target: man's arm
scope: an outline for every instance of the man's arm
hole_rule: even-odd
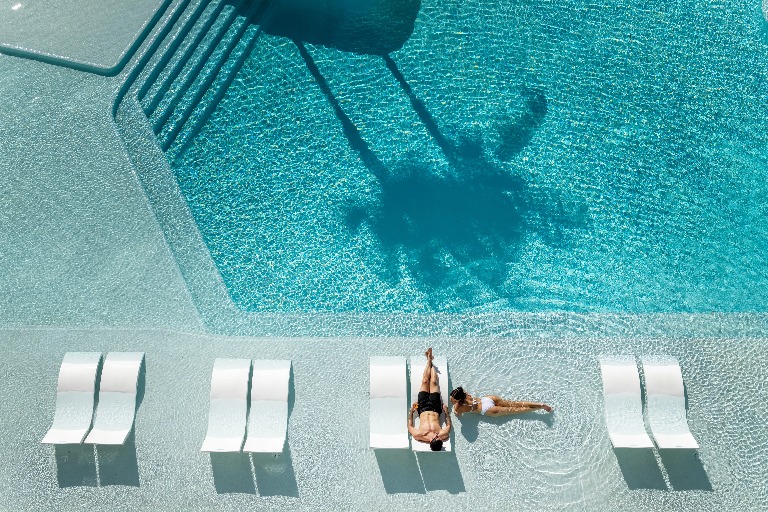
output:
[[[414,428],[413,423],[413,413],[417,410],[418,404],[414,402],[408,412],[407,419],[407,425],[409,433],[414,437],[418,435],[418,431]]]
[[[443,411],[445,415],[445,426],[441,430],[439,434],[439,438],[444,441],[448,439],[452,426],[451,418],[446,405],[443,403]]]

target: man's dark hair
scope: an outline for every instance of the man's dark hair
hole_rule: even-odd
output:
[[[466,394],[462,387],[456,387],[450,394],[451,397],[458,401],[462,401],[466,398]]]
[[[443,441],[437,438],[434,438],[430,443],[430,447],[432,451],[439,451],[441,450],[443,445]]]

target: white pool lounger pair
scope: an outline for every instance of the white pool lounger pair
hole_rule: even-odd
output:
[[[370,364],[370,447],[376,449],[401,449],[409,447],[409,437],[404,416],[410,407],[410,403],[416,402],[425,366],[424,356],[410,358],[411,386],[411,402],[407,399],[406,359],[399,357],[371,357]],[[447,361],[445,357],[434,357],[433,364],[438,372],[442,400],[444,404],[449,404]],[[410,445],[413,451],[431,451],[428,444],[415,441]],[[451,451],[450,439],[443,443],[442,451]],[[441,411],[440,418],[441,425],[445,424],[445,415]],[[414,417],[414,426],[418,426],[419,418]]]
[[[270,360],[226,359],[220,358],[215,361],[211,380],[210,407],[207,434],[200,451],[207,452],[247,452],[278,453],[283,452],[286,436],[288,413],[288,394],[291,360]],[[248,389],[249,379],[251,383],[250,415],[248,409]],[[253,374],[251,379],[251,367],[253,367]]]
[[[100,353],[87,353],[72,352],[65,354],[58,377],[56,407],[52,426],[41,442],[47,444],[77,444],[81,443],[119,445],[124,444],[133,427],[135,415],[138,377],[144,357],[144,353],[128,353],[110,352],[105,359],[101,374],[98,405],[95,420],[93,420],[96,380],[102,357]]]
[[[681,370],[676,360],[669,358],[662,359],[645,358],[641,359],[643,365],[646,394],[646,409],[649,426],[657,447],[661,449],[697,449],[699,445],[688,429],[685,405],[684,387]],[[614,448],[652,448],[654,444],[646,432],[643,420],[640,380],[635,359],[631,357],[616,357],[600,361],[605,399],[605,415],[610,438]]]

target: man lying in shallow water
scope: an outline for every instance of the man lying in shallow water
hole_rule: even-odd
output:
[[[417,396],[417,402],[413,404],[408,413],[407,422],[408,430],[414,440],[429,444],[432,451],[440,451],[444,441],[449,438],[451,427],[451,420],[446,405],[441,402],[438,374],[432,364],[433,358],[431,347],[425,353],[427,361],[423,375],[420,390]],[[413,426],[413,412],[418,411],[420,421],[418,429]],[[441,429],[439,417],[441,411],[445,413],[446,426]]]
[[[462,387],[458,387],[450,393],[450,398],[453,405],[453,409],[457,416],[470,412],[478,412],[483,415],[492,416],[500,416],[526,413],[541,409],[547,412],[552,412],[552,408],[544,403],[506,400],[496,395],[489,395],[477,398],[465,392]]]

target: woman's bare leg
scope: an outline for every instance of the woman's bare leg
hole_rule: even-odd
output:
[[[504,414],[518,414],[532,411],[542,409],[547,412],[551,412],[552,408],[546,404],[542,403],[522,401],[510,401],[494,395],[489,395],[489,398],[494,399],[495,407],[489,408],[489,412],[495,408],[498,408],[515,412],[504,412]]]

